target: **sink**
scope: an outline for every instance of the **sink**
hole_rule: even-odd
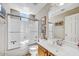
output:
[[[47,40],[47,43],[50,45],[54,45],[55,43],[55,41],[49,40]]]
[[[62,53],[60,52],[64,49],[62,48],[64,47],[57,45],[56,41],[46,40],[42,40],[40,41],[42,45],[43,46],[47,49],[52,52],[58,53]],[[50,48],[49,49],[49,47],[50,47]]]
[[[53,51],[58,52],[61,50],[61,46],[58,46],[56,43],[56,42],[47,41],[47,43],[51,48],[52,46]]]

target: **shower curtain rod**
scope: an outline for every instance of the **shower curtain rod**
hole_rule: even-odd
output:
[[[13,16],[17,17],[24,18],[34,21],[40,21],[36,19],[34,20],[23,16],[11,14],[9,12],[7,15]]]

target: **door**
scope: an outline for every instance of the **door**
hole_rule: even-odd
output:
[[[30,30],[29,23],[29,19],[21,17],[21,33],[22,33],[21,37],[22,35],[21,42],[24,42],[28,44],[31,36],[30,35]]]
[[[38,21],[30,21],[30,25],[29,23],[30,27],[30,44],[36,43],[38,40]]]
[[[21,26],[20,17],[9,15],[8,16],[8,49],[10,49],[19,48],[20,46],[21,33]]]

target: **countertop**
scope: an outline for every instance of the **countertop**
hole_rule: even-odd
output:
[[[65,45],[60,46],[52,44],[49,42],[47,41],[49,40],[42,40],[42,39],[38,42],[37,43],[46,49],[50,52],[54,54],[56,56],[79,56],[79,48],[74,48],[64,44]]]

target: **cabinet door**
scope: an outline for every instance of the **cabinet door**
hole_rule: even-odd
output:
[[[38,55],[41,56],[48,56],[48,51],[44,48],[39,45],[38,46]]]
[[[43,51],[41,46],[38,45],[38,56],[44,56],[44,51]]]
[[[38,55],[40,56],[44,56],[44,51],[40,49],[39,50]]]

